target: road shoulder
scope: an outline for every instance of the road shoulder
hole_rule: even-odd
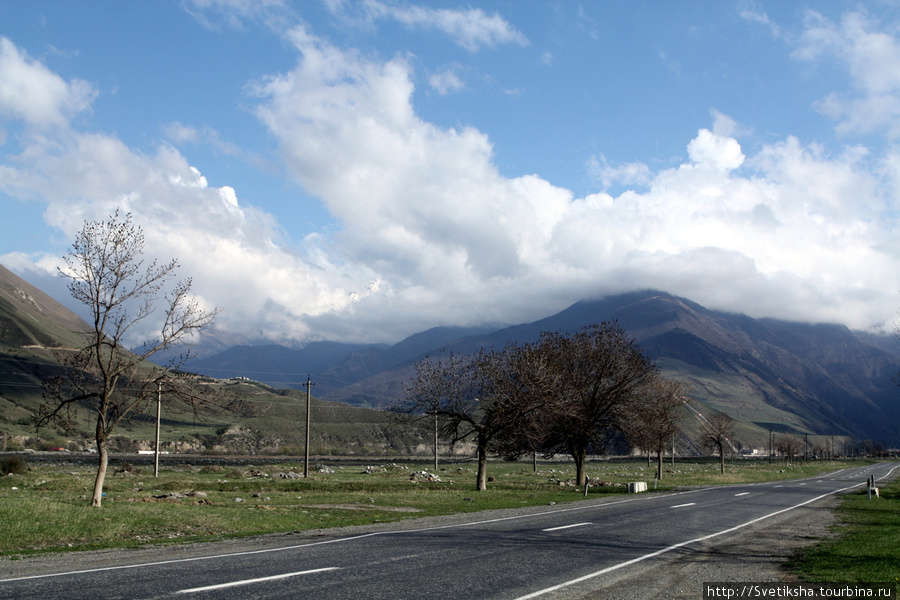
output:
[[[564,596],[571,599],[588,600],[645,600],[663,598],[671,600],[695,600],[702,597],[703,582],[797,582],[797,577],[786,569],[786,563],[798,552],[834,535],[835,509],[840,503],[840,496],[830,496],[814,503],[787,512],[754,524],[729,535],[681,548],[665,555],[607,575],[603,580],[592,583],[590,591]]]

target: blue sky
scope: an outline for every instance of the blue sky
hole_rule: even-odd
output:
[[[56,268],[84,221],[106,218],[116,207],[131,212],[146,234],[148,255],[178,259],[202,302],[222,309],[218,327],[242,337],[293,343],[319,338],[385,342],[437,325],[513,323],[541,318],[581,299],[651,287],[671,292],[715,308],[764,317],[844,323],[855,328],[890,330],[900,304],[900,248],[895,235],[900,184],[900,4],[893,2],[557,2],[543,1],[455,2],[224,0],[82,2],[0,0],[0,263],[66,301]]]

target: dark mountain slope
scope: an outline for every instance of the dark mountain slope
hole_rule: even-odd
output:
[[[41,382],[60,373],[56,354],[66,348],[80,346],[80,333],[88,330],[89,326],[81,319],[55,300],[0,265],[0,415],[11,421],[27,419],[31,410],[40,399]]]
[[[501,348],[510,341],[535,341],[542,331],[573,332],[594,322],[617,321],[668,375],[689,381],[693,387],[692,395],[704,404],[760,426],[830,434],[893,439],[900,433],[900,393],[891,380],[900,368],[897,357],[842,326],[800,324],[707,310],[694,302],[655,291],[645,291],[578,303],[546,319],[460,340],[443,346],[449,351],[467,354],[483,347]],[[410,379],[415,356],[404,361],[395,356],[393,368],[328,394],[328,399],[364,405],[385,406],[402,397],[404,383]]]

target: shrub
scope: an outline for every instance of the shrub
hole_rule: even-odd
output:
[[[23,457],[15,455],[17,456],[10,456],[0,459],[0,471],[4,475],[14,474],[19,475],[24,474],[28,469],[28,463]]]

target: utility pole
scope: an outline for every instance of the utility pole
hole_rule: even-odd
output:
[[[154,452],[155,457],[154,464],[154,477],[158,477],[159,469],[160,439],[161,408],[161,383],[157,380],[157,400],[156,423],[155,441]]]
[[[308,478],[309,472],[309,460],[310,438],[310,408],[311,388],[314,384],[310,380],[309,374],[306,384],[307,389],[306,408],[306,421],[305,444],[304,478]]]

